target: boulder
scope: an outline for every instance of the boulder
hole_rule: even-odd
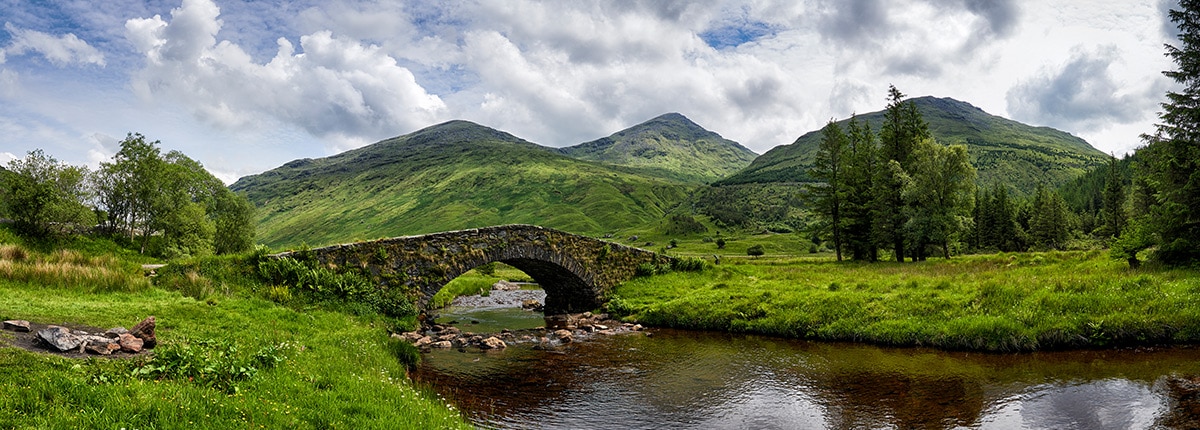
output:
[[[89,353],[103,355],[110,355],[115,352],[120,350],[121,348],[119,344],[115,342],[110,342],[106,343],[88,343],[85,348],[85,351]]]
[[[532,310],[538,310],[543,309],[543,304],[535,299],[527,299],[522,301],[522,305],[521,305],[523,309]]]
[[[446,348],[444,349],[452,348],[453,346],[452,342],[448,341],[437,341],[439,342],[434,342],[428,345],[432,348]]]
[[[479,346],[483,349],[505,349],[507,345],[505,342],[498,338],[493,336],[483,340]]]
[[[433,339],[429,336],[425,336],[415,341],[413,345],[418,348],[422,347],[427,346],[433,343]]]
[[[31,331],[29,322],[24,320],[8,320],[3,322],[3,329],[12,331],[21,332],[29,332]]]
[[[103,335],[106,337],[113,339],[118,339],[119,335],[125,333],[129,333],[129,330],[123,327],[115,327],[106,331]]]
[[[408,332],[401,334],[393,334],[393,337],[404,340],[408,342],[413,343],[426,336],[418,331],[414,331],[412,332]]]
[[[520,285],[504,280],[500,280],[492,285],[491,289],[497,291],[514,291],[520,289]]]
[[[157,344],[155,332],[156,321],[154,316],[149,316],[129,330],[129,334],[142,340],[143,344],[146,349],[153,349]]]
[[[558,340],[563,343],[571,343],[573,335],[571,331],[563,329],[553,331],[552,336]]]
[[[119,336],[118,341],[121,352],[122,351],[130,353],[140,353],[144,347],[144,340],[129,333],[124,333]]]
[[[58,326],[48,326],[47,328],[37,332],[37,339],[52,348],[60,352],[66,352],[80,347],[83,341],[80,337],[71,333],[69,329]]]

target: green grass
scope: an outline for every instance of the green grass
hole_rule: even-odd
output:
[[[10,243],[0,246],[0,262],[13,270],[0,273],[0,319],[24,319],[39,323],[81,324],[103,328],[132,325],[149,314],[157,317],[159,346],[155,355],[134,359],[72,359],[0,346],[0,428],[468,428],[458,412],[434,395],[411,384],[405,374],[416,355],[412,348],[388,337],[387,321],[371,314],[356,316],[315,307],[291,308],[240,293],[252,290],[239,284],[226,289],[215,288],[202,300],[150,285],[138,269],[117,258],[85,257],[86,250],[57,251],[48,255]],[[221,281],[198,277],[192,281],[220,285],[236,278],[230,275]]]
[[[1192,270],[1157,270],[1129,271],[1123,263],[1109,259],[1102,251],[972,256],[914,264],[838,262],[789,258],[729,259],[703,273],[676,273],[635,279],[617,288],[609,308],[645,324],[683,328],[758,333],[798,338],[985,351],[1018,351],[1200,342],[1200,276]]]

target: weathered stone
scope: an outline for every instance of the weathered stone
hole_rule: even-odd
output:
[[[613,330],[609,329],[603,329],[596,332],[597,333],[603,335],[610,336],[615,334],[617,333]]]
[[[594,328],[598,330],[608,330],[609,328],[608,326],[599,324],[595,324],[597,325],[594,325]]]
[[[453,333],[449,333],[445,334],[442,334],[438,336],[437,336],[436,340],[439,341],[450,341],[458,337],[458,335]]]
[[[504,280],[500,280],[492,285],[491,289],[497,291],[514,291],[520,289],[520,285]]]
[[[457,334],[462,333],[460,329],[456,327],[447,327],[442,330],[441,329],[441,333],[448,334]]]
[[[445,349],[452,348],[453,346],[452,342],[448,341],[437,341],[439,342],[434,342],[428,345],[432,348],[440,348]]]
[[[31,332],[29,321],[21,320],[8,320],[3,322],[3,328],[7,330],[19,332]]]
[[[85,346],[85,351],[89,353],[103,355],[110,355],[115,352],[120,350],[121,348],[119,344],[115,342],[101,343],[94,343],[90,342]]]
[[[472,343],[479,343],[483,341],[483,337],[479,335],[475,335],[470,337],[469,340]]]
[[[481,348],[486,349],[503,349],[507,347],[506,343],[502,340],[498,338],[493,336],[483,340],[480,345]]]
[[[630,328],[634,331],[639,331],[643,330],[643,326],[639,324],[635,324]]]
[[[568,343],[572,341],[573,335],[571,331],[563,329],[552,332],[553,337],[557,339],[563,343]]]
[[[129,334],[142,340],[144,348],[149,349],[153,349],[157,343],[155,331],[156,321],[154,316],[149,316],[129,330]]]
[[[412,332],[408,332],[401,334],[394,334],[392,336],[406,341],[412,343],[417,341],[426,336],[418,331],[414,331]]]
[[[129,330],[123,327],[115,327],[108,330],[104,333],[104,336],[109,338],[116,339],[118,338],[120,334],[129,333]]]
[[[425,336],[415,341],[413,345],[418,348],[421,347],[429,345],[434,342],[433,341],[432,337],[428,336]]]
[[[57,326],[50,326],[45,329],[37,331],[37,338],[42,342],[52,348],[60,352],[66,352],[80,347],[82,343],[82,339],[78,336],[71,333],[69,329]]]
[[[132,353],[140,353],[144,347],[144,340],[129,333],[125,333],[120,335],[119,336],[118,341],[121,351]]]
[[[590,312],[585,312],[580,316],[583,318],[592,318],[593,314]]]

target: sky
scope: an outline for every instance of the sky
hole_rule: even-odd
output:
[[[676,112],[761,154],[837,118],[884,109],[889,84],[911,97],[930,95],[964,100],[990,113],[1034,125],[1053,127],[1080,136],[1102,151],[1120,156],[1140,146],[1140,134],[1152,132],[1165,92],[1176,87],[1161,72],[1175,67],[1164,54],[1164,44],[1178,42],[1167,14],[1174,0],[830,0],[602,1],[514,0],[410,1],[373,0],[0,0],[0,164],[38,148],[61,161],[94,167],[111,158],[128,133],[139,133],[199,161],[226,183],[299,159],[323,157],[454,119],[470,120],[546,146],[563,147],[601,138],[664,113]]]

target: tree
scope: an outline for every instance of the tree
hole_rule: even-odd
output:
[[[875,234],[877,242],[884,246],[891,246],[897,261],[904,261],[906,248],[905,236],[905,228],[907,221],[903,192],[908,176],[907,170],[911,161],[913,149],[920,141],[930,137],[927,124],[913,103],[903,100],[905,96],[894,85],[889,87],[889,101],[880,130],[880,165],[874,185],[877,191],[875,206]]]
[[[949,245],[965,232],[970,224],[970,214],[974,205],[976,170],[971,166],[965,145],[941,146],[931,138],[925,138],[915,146],[911,163],[912,176],[905,190],[905,197],[911,214],[908,221],[909,242],[915,245],[914,258],[923,260],[925,256],[924,244],[940,244],[944,258],[950,258]]]
[[[1119,160],[1112,156],[1106,170],[1102,201],[1101,216],[1102,221],[1101,234],[1111,238],[1119,237],[1127,222],[1127,217],[1124,206],[1126,201],[1124,182],[1124,178],[1121,172]]]
[[[128,134],[111,162],[102,163],[94,179],[99,191],[99,202],[107,211],[106,227],[113,232],[119,232],[138,244],[142,252],[151,252],[171,258],[183,256],[238,252],[250,249],[254,237],[253,206],[245,197],[234,193],[196,161],[176,150],[162,155],[158,141],[149,142],[140,134]]]
[[[90,197],[90,190],[86,180],[88,173],[85,167],[73,166],[62,163],[38,149],[29,152],[25,158],[11,161],[4,177],[3,201],[18,230],[33,237],[44,237],[72,230],[80,226],[90,228],[95,222],[94,214],[85,203]]]
[[[1166,92],[1167,101],[1161,104],[1160,122],[1152,135],[1142,136],[1147,146],[1142,150],[1147,156],[1143,173],[1154,198],[1144,228],[1158,245],[1155,257],[1166,264],[1175,265],[1191,264],[1200,261],[1200,0],[1180,0],[1178,9],[1170,10],[1169,17],[1179,30],[1179,46],[1166,45],[1166,55],[1175,62],[1177,69],[1163,73],[1175,81],[1182,90]]]
[[[851,253],[851,258],[857,260],[876,261],[878,257],[878,248],[872,234],[874,193],[874,178],[876,174],[877,150],[874,136],[868,123],[857,121],[857,116],[852,115],[847,125],[849,144],[846,155],[846,167],[843,174],[846,193],[843,208],[845,223],[845,242]]]
[[[1034,245],[1042,248],[1059,249],[1064,245],[1069,236],[1070,228],[1069,212],[1064,201],[1058,193],[1047,189],[1040,183],[1032,201],[1028,232]]]
[[[112,162],[101,163],[99,172],[96,180],[100,203],[107,211],[108,219],[105,227],[115,232],[119,231],[127,234],[130,241],[134,241],[140,234],[140,252],[144,253],[155,224],[154,200],[159,197],[162,172],[165,164],[160,154],[157,141],[147,142],[143,135],[130,133],[120,144],[121,148],[114,156]]]
[[[824,182],[822,183],[809,185],[807,196],[816,212],[826,220],[824,224],[833,241],[837,262],[842,260],[842,239],[843,225],[842,210],[847,194],[844,178],[846,151],[849,145],[847,136],[835,122],[830,120],[822,130],[822,137],[812,166],[809,170],[809,176]]]

